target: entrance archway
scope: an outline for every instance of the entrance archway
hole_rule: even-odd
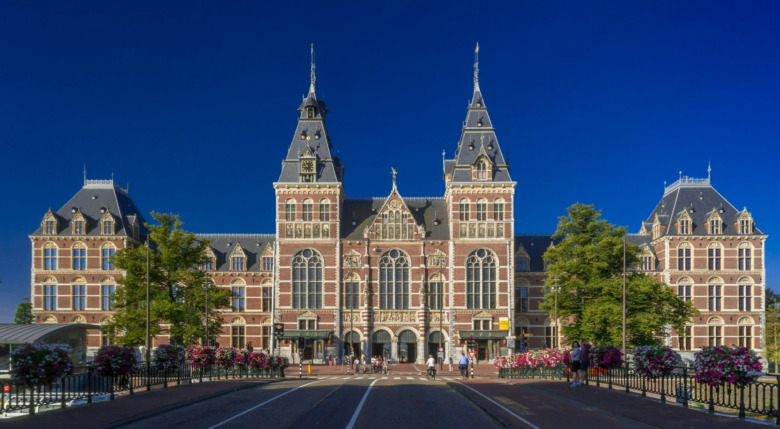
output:
[[[438,354],[438,348],[440,347],[445,348],[444,340],[445,340],[439,331],[433,331],[435,332],[430,332],[428,340],[428,354],[433,355],[436,360],[439,361]]]
[[[359,333],[352,331],[345,334],[343,343],[344,347],[344,355],[353,355],[349,348],[350,346],[354,348],[354,356],[360,356],[361,352],[361,348],[360,337]]]
[[[391,354],[391,334],[383,330],[379,330],[373,333],[372,350],[372,356],[382,356],[383,359],[389,359]]]
[[[416,351],[417,341],[416,334],[410,330],[403,330],[398,336],[398,354],[397,359],[401,362],[416,362],[416,357],[417,349]]]

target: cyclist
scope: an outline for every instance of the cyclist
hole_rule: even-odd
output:
[[[427,363],[427,370],[428,376],[432,376],[435,380],[436,371],[435,364],[436,366],[436,361],[432,354],[429,354],[429,358],[426,363]]]
[[[376,373],[380,373],[382,369],[383,365],[382,358],[381,356],[377,356],[375,363],[374,372]]]

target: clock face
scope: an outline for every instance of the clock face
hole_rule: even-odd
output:
[[[309,173],[313,172],[314,170],[314,162],[311,160],[306,160],[302,162],[302,172]]]

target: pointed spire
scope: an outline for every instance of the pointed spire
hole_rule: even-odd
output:
[[[393,191],[397,191],[396,177],[397,175],[397,168],[393,168],[391,167],[393,178]]]
[[[316,80],[315,71],[316,67],[315,62],[315,56],[314,52],[313,43],[311,45],[311,76],[310,93],[314,93],[315,91],[315,86]]]
[[[475,92],[479,92],[479,88],[478,75],[479,72],[478,67],[478,58],[479,46],[477,41],[475,52],[474,74],[474,88]]]
[[[711,175],[711,159],[708,163],[708,182],[710,181]]]
[[[86,187],[87,181],[87,177],[86,164],[84,164],[83,177],[84,175],[84,184]]]

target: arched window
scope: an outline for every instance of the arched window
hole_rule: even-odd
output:
[[[203,263],[202,266],[202,270],[206,271],[209,270],[214,270],[215,256],[212,250],[210,249],[206,249],[205,256],[207,260],[207,262]]]
[[[73,245],[72,250],[72,264],[73,270],[86,270],[86,266],[87,258],[86,254],[87,250],[87,246],[82,242],[78,242]]]
[[[690,271],[692,266],[691,259],[692,246],[687,242],[682,242],[678,247],[678,270],[683,271]]]
[[[114,278],[110,276],[106,276],[101,279],[101,310],[114,310],[114,301],[113,296],[116,287]]]
[[[358,275],[354,273],[351,273],[345,276],[344,287],[344,308],[349,309],[359,309],[360,303],[360,280]]]
[[[462,221],[469,221],[470,203],[469,199],[465,198],[464,198],[460,200],[459,205],[459,220]]]
[[[752,349],[753,341],[753,333],[752,328],[754,324],[754,320],[750,317],[746,316],[739,319],[738,324],[738,339],[740,347],[744,347],[748,349]]]
[[[233,295],[232,298],[232,312],[241,312],[245,311],[246,287],[245,281],[241,278],[236,278],[231,281],[231,286]]]
[[[312,221],[313,217],[313,202],[311,199],[307,199],[303,201],[302,220],[307,221]]]
[[[101,248],[102,258],[102,270],[111,270],[115,269],[113,260],[112,259],[115,255],[116,248],[114,244],[110,242],[106,242]]]
[[[296,208],[296,203],[294,199],[287,199],[285,205],[285,220],[288,221],[294,221],[296,218],[295,214]]]
[[[722,287],[723,281],[720,277],[715,277],[711,278],[708,282],[708,311],[721,311]]]
[[[468,257],[466,262],[467,294],[467,308],[472,309],[492,309],[496,308],[496,278],[497,272],[495,255],[489,250],[483,249],[479,249],[472,252]]]
[[[527,279],[522,277],[517,279],[515,289],[515,308],[516,312],[527,312],[529,307],[528,308],[529,300],[529,289],[530,285]]]
[[[439,271],[430,276],[429,283],[429,306],[431,310],[438,310],[443,309],[446,302],[446,298],[444,288],[445,287],[444,276]]]
[[[246,262],[246,255],[242,247],[239,242],[236,246],[231,254],[230,258],[231,262],[231,269],[234,271],[244,271],[247,265]]]
[[[738,250],[738,264],[739,270],[746,270],[748,271],[752,269],[752,247],[749,242],[744,242],[739,245]]]
[[[708,247],[708,269],[711,271],[721,270],[721,262],[722,248],[719,243],[715,242],[716,243],[711,243]]]
[[[271,279],[266,278],[261,282],[262,289],[261,293],[262,297],[261,307],[261,311],[266,312],[272,312],[273,288]]]
[[[488,165],[486,161],[484,160],[480,160],[477,164],[477,179],[480,180],[487,180],[488,178]]]
[[[57,310],[57,283],[55,278],[51,276],[47,276],[43,281],[43,286],[44,310]]]
[[[305,249],[296,253],[292,259],[293,304],[293,308],[304,308],[315,309],[322,308],[322,289],[323,267],[323,260],[320,254],[316,251],[312,249]]]
[[[494,200],[494,220],[499,221],[503,221],[504,219],[504,200],[501,198],[497,198],[499,199]]]
[[[738,297],[739,305],[739,311],[752,311],[752,297],[753,280],[750,276],[745,276],[740,278],[738,282],[739,283],[738,287],[739,299]]]
[[[683,277],[678,280],[678,297],[684,301],[691,301],[692,297],[691,296],[691,290],[693,283],[690,277]]]
[[[85,310],[86,304],[86,280],[82,277],[75,277],[72,281],[72,310]]]
[[[328,199],[324,199],[320,201],[319,209],[320,211],[319,216],[319,220],[322,221],[329,221],[330,219],[330,202]]]
[[[723,343],[723,326],[724,322],[722,318],[718,316],[713,316],[708,321],[708,346],[715,347],[720,347]]]
[[[108,210],[102,220],[102,232],[101,230],[102,235],[114,235],[115,224],[114,219]]]
[[[409,309],[409,259],[406,254],[398,250],[393,249],[385,253],[381,258],[379,263],[380,285],[380,309]]]
[[[487,217],[487,201],[485,198],[481,198],[477,200],[476,208],[477,210],[477,220],[480,221],[485,221]]]
[[[230,323],[231,335],[231,346],[237,348],[244,348],[245,346],[246,333],[245,328],[246,322],[244,318],[239,316],[232,319]]]

